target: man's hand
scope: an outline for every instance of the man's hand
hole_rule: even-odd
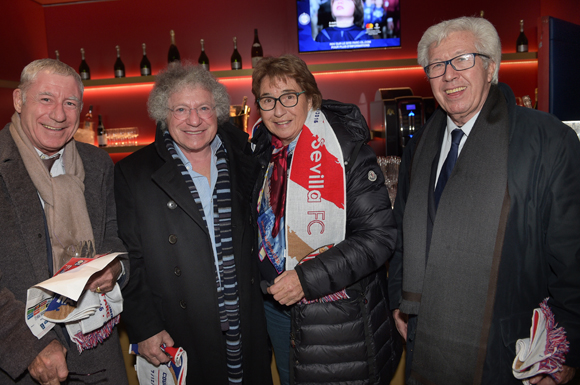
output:
[[[402,313],[399,309],[395,309],[394,311],[393,309],[393,315],[395,322],[396,327],[400,334],[403,338],[405,341],[407,338],[407,331],[408,315],[404,313]]]
[[[291,270],[289,271],[285,271],[274,280],[274,284],[268,288],[268,293],[273,295],[274,299],[283,305],[289,306],[294,304],[304,297],[304,293],[298,276],[295,270]]]
[[[152,364],[155,366],[158,366],[162,363],[166,363],[171,359],[166,353],[161,350],[160,346],[164,344],[169,347],[172,347],[174,345],[174,341],[167,332],[164,330],[157,334],[143,341],[138,343],[139,354],[145,358]]]
[[[44,385],[57,385],[66,380],[68,374],[68,370],[66,360],[67,349],[58,341],[54,339],[50,344],[45,347],[36,357],[32,363],[28,366],[28,370],[32,378]]]
[[[577,369],[564,365],[562,371],[557,372],[560,380],[557,382],[551,377],[547,375],[538,375],[533,377],[529,379],[530,384],[541,385],[549,385],[564,384],[568,382],[574,378]]]
[[[110,263],[102,270],[98,273],[94,274],[89,280],[86,285],[85,288],[91,291],[96,292],[105,293],[113,290],[118,278],[122,271],[121,263],[117,258]]]

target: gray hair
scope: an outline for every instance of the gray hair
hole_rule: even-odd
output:
[[[84,91],[84,87],[80,75],[72,68],[68,65],[55,59],[47,58],[36,60],[28,64],[22,71],[20,81],[18,87],[21,91],[23,104],[26,102],[26,91],[35,80],[39,73],[44,71],[53,74],[73,77],[77,83],[81,97],[80,101],[82,110],[82,98]]]
[[[471,32],[475,39],[475,46],[479,53],[487,56],[491,59],[482,58],[486,70],[490,60],[497,65],[493,74],[492,84],[498,84],[498,75],[501,59],[501,42],[495,27],[486,19],[479,17],[462,17],[454,19],[448,20],[432,26],[425,31],[418,45],[418,62],[421,67],[426,67],[429,63],[429,49],[434,43],[437,46],[452,33],[464,31]]]
[[[148,108],[149,116],[159,124],[163,130],[167,130],[168,104],[168,100],[173,94],[181,91],[186,88],[193,88],[200,87],[212,93],[214,99],[217,118],[219,125],[229,120],[229,115],[230,99],[225,86],[217,81],[213,75],[199,65],[194,65],[188,62],[183,63],[175,62],[168,65],[168,67],[157,75],[155,85],[149,96],[148,103]]]

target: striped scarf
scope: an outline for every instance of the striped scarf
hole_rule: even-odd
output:
[[[231,195],[230,180],[225,147],[223,143],[216,152],[216,165],[218,176],[213,193],[213,197],[215,242],[219,269],[216,273],[216,281],[221,329],[225,333],[226,341],[228,376],[229,384],[242,384],[242,348],[239,309],[239,300],[233,246],[231,219]],[[205,223],[205,215],[198,192],[190,175],[175,149],[173,140],[167,130],[164,134],[165,145],[174,160],[188,187]]]

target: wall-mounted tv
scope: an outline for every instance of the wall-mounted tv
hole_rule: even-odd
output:
[[[399,0],[297,0],[298,31],[299,53],[384,48],[401,47],[400,35],[400,15]]]

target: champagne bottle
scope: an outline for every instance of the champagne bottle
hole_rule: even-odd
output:
[[[89,109],[85,117],[83,128],[86,129],[91,130],[92,132],[94,123],[93,120],[93,113],[92,115],[93,106],[91,105],[90,104]]]
[[[58,61],[60,61],[59,54],[59,50],[55,50],[55,54],[57,62]]]
[[[204,39],[202,39],[200,40],[201,44],[201,51],[200,55],[198,59],[198,63],[205,69],[209,71],[210,70],[210,66],[209,59],[205,52],[204,45]]]
[[[242,58],[237,49],[237,38],[235,37],[233,38],[234,50],[231,57],[231,69],[234,70],[241,70],[242,68]]]
[[[258,33],[257,29],[254,29],[254,39],[251,51],[252,68],[255,68],[256,65],[259,60],[263,58],[263,49],[258,37]]]
[[[148,76],[152,74],[150,61],[148,60],[146,52],[146,45],[144,42],[142,45],[143,52],[143,56],[142,59],[140,63],[140,70],[141,76]]]
[[[516,52],[528,52],[528,40],[524,32],[524,21],[520,19],[520,33],[516,42]]]
[[[106,131],[102,122],[102,117],[103,116],[99,115],[99,122],[97,132],[98,147],[106,147],[107,145]]]
[[[170,63],[176,61],[180,61],[180,55],[178,50],[175,44],[175,34],[173,30],[170,31],[171,40],[171,44],[169,48],[168,55],[168,63]]]
[[[90,78],[90,70],[88,65],[85,60],[85,53],[84,48],[80,48],[81,56],[81,63],[79,67],[79,73],[81,77],[82,80],[89,80]]]
[[[125,67],[120,57],[120,48],[118,45],[115,47],[117,52],[117,57],[116,61],[114,65],[114,73],[116,78],[120,78],[125,77]]]

